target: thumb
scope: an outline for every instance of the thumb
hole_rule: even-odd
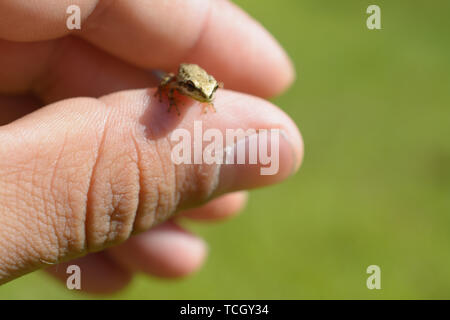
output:
[[[261,99],[224,90],[219,91],[214,105],[218,112],[203,114],[200,106],[188,106],[187,99],[180,107],[181,115],[167,111],[167,107],[153,98],[153,90],[135,90],[116,93],[98,99],[78,98],[61,101],[43,108],[0,129],[0,283],[6,282],[23,274],[51,264],[64,261],[123,242],[132,234],[145,230],[166,219],[176,212],[199,204],[222,193],[274,183],[283,180],[299,167],[302,155],[302,142],[296,126],[284,113],[269,103]],[[173,131],[192,133],[192,141],[182,144],[196,149],[199,145],[198,137],[194,136],[200,122],[203,130],[211,129],[224,134],[230,129],[281,129],[278,141],[270,134],[268,147],[271,152],[277,151],[278,168],[274,174],[261,175],[261,168],[268,164],[221,164],[217,162],[209,164],[199,161],[177,163],[174,159],[173,152],[177,143],[173,139]],[[243,143],[229,143],[222,145],[226,155]],[[252,137],[241,140],[248,146],[252,143]],[[207,143],[199,141],[201,150],[206,148]],[[279,147],[272,150],[270,145]]]

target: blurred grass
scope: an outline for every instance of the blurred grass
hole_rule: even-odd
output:
[[[245,299],[356,298],[450,298],[450,82],[449,1],[297,1],[246,0],[236,2],[268,28],[286,49],[296,65],[298,80],[288,92],[273,101],[291,115],[301,129],[306,145],[304,165],[298,174],[280,185],[252,192],[249,206],[242,215],[232,221],[215,225],[189,225],[210,243],[211,252],[205,267],[194,276],[180,281],[165,281],[138,276],[130,287],[112,298],[189,299],[206,298]],[[69,291],[42,273],[34,273],[0,287],[0,298],[89,298],[89,296]],[[371,3],[381,6],[382,30],[370,31],[365,27],[366,9]],[[371,264],[380,265],[382,272],[382,290],[368,290],[365,285],[367,276],[365,270]]]

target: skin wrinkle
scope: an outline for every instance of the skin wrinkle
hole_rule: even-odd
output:
[[[155,215],[155,225],[165,221],[167,217],[162,213],[166,212],[169,216],[173,212],[177,205],[173,201],[175,197],[174,194],[170,195],[170,187],[163,188],[162,185],[166,186],[171,185],[169,179],[169,175],[165,163],[161,154],[162,147],[161,146],[168,143],[167,138],[163,138],[156,141],[156,146],[155,151],[159,159],[160,168],[162,173],[163,181],[159,179],[158,188],[158,204],[156,208]],[[175,189],[174,192],[178,192]]]
[[[142,180],[148,182],[141,185],[142,189],[142,198],[143,202],[141,204],[142,208],[137,217],[136,218],[136,226],[139,225],[138,230],[143,231],[149,228],[155,224],[157,211],[160,206],[161,196],[161,191],[159,187],[159,181],[161,180],[159,176],[152,176],[145,179],[145,176]],[[161,167],[160,161],[151,159],[147,159],[154,165],[157,163]],[[156,143],[153,141],[148,141],[153,145],[152,150],[156,150]],[[156,151],[151,155],[158,157],[160,157]],[[141,177],[146,173],[143,171],[140,172]],[[146,170],[142,166],[140,170]],[[144,188],[145,185],[151,187]]]
[[[157,224],[158,208],[161,208],[162,199],[161,194],[162,192],[160,186],[160,177],[156,177],[155,181],[156,181],[155,185],[156,193],[156,197],[155,206],[151,215],[153,217],[152,222],[149,227]]]
[[[136,228],[137,218],[138,220],[138,214],[142,212],[142,204],[144,200],[143,191],[143,187],[141,168],[142,168],[141,163],[141,157],[140,150],[137,143],[135,136],[132,133],[131,138],[133,142],[137,159],[137,165],[138,171],[137,169],[138,179],[138,202],[135,214],[133,219],[132,226],[131,234],[133,233]]]
[[[199,172],[199,165],[183,166],[178,166],[174,164],[171,160],[165,162],[171,164],[171,169],[167,171],[173,172],[173,179],[174,191],[172,194],[172,206],[166,210],[168,216],[170,216],[178,212],[183,209],[185,204],[184,202],[192,196],[192,191],[196,194],[203,194],[202,183],[198,184],[200,175]],[[173,147],[168,138],[166,136],[165,140],[168,147],[167,155],[169,155]],[[161,217],[158,221],[165,221],[167,217]],[[165,176],[167,177],[167,173]]]
[[[44,252],[48,252],[49,257],[44,259],[40,258],[38,260],[51,261],[49,259],[56,261],[58,254],[51,251],[55,246],[51,238],[52,234],[46,230],[46,229],[54,224],[53,234],[57,239],[57,233],[55,221],[51,223],[49,222],[53,217],[49,208],[50,201],[46,201],[45,189],[39,185],[38,181],[45,181],[45,177],[38,177],[36,180],[36,176],[39,172],[37,168],[38,161],[41,157],[39,155],[40,150],[39,147],[33,161],[33,167],[30,173],[31,177],[31,183],[29,192],[33,201],[31,207],[35,209],[33,216],[35,221],[33,222],[37,227],[37,231],[40,235],[33,242],[29,243],[29,247],[33,247],[34,251],[38,252],[38,257],[44,257]],[[44,213],[40,212],[41,202],[44,207]],[[28,218],[26,223],[29,223]],[[36,192],[40,190],[43,192]]]
[[[116,212],[118,205],[115,200],[116,200],[116,195],[114,191],[113,190],[113,186],[112,181],[108,180],[108,187],[110,198],[111,204],[109,205],[111,214],[106,214],[106,217],[109,219],[108,224],[109,229],[103,237],[104,239],[102,245],[102,247],[106,247],[109,242],[111,241],[111,238],[109,238],[114,236],[113,232],[114,216]],[[111,173],[111,171],[110,170],[107,172]],[[111,178],[111,174],[109,175]],[[119,201],[120,203],[120,198]],[[95,221],[94,224],[96,223]]]
[[[149,227],[156,224],[158,207],[159,208],[160,208],[161,196],[161,191],[159,185],[159,178],[158,176],[154,178],[155,182],[155,187],[154,189],[156,193],[156,199],[153,199],[153,202],[155,205],[153,209],[152,207],[151,213],[147,213],[147,216],[153,217],[150,222],[148,227]],[[161,158],[158,152],[157,143],[157,141],[152,140],[150,137],[154,136],[153,130],[152,130],[151,126],[145,126],[144,133],[145,135],[145,130],[149,131],[148,132],[148,137],[146,138],[146,142],[149,143],[153,144],[153,148],[151,149],[155,150],[154,154],[156,155],[157,159],[152,163],[157,163],[159,166],[159,170],[154,172],[162,172],[162,169]],[[145,105],[149,106],[150,102],[150,99],[149,101],[145,101]],[[152,201],[152,200],[146,200],[148,201]]]
[[[134,134],[131,135],[137,155],[138,165],[139,184],[138,205],[136,211],[136,215],[134,220],[132,234],[135,234],[139,232],[144,231],[154,224],[156,217],[156,209],[158,206],[160,193],[157,181],[159,177],[152,177],[146,178],[150,181],[145,185],[156,185],[152,190],[147,190],[144,183],[145,179],[146,168],[143,161],[145,156],[142,150],[148,148],[151,150],[156,150],[156,144],[154,141],[145,138],[145,133],[147,129],[150,133],[150,135],[153,135],[150,128],[138,121],[134,127]],[[137,136],[144,137],[145,143],[153,145],[141,148]],[[143,105],[148,107],[150,103],[150,99],[144,99]],[[147,162],[152,164],[161,163],[157,161],[151,161],[154,159],[147,159]],[[155,199],[152,199],[152,191],[156,194]],[[150,154],[154,156],[154,153]],[[150,192],[150,198],[148,195]]]
[[[95,176],[99,160],[104,149],[104,144],[106,136],[107,126],[112,110],[105,105],[101,100],[96,100],[101,102],[104,109],[106,109],[106,114],[104,118],[105,119],[103,125],[101,129],[101,136],[100,141],[96,150],[94,164],[88,179],[88,184],[89,186],[86,198],[85,213],[85,219],[84,223],[85,227],[84,236],[84,250],[89,252],[91,245],[89,239],[88,232],[90,232],[90,225],[93,223],[91,218],[93,210],[91,205],[92,199],[94,176]]]
[[[181,192],[178,188],[179,181],[177,178],[177,169],[175,165],[172,161],[168,159],[167,163],[169,168],[168,170],[172,175],[173,186],[173,190],[170,194],[172,198],[171,202],[172,206],[168,211],[168,215],[165,217],[165,221],[166,220],[176,212],[178,207],[179,207],[181,196]],[[164,141],[166,146],[168,150],[167,154],[169,158],[170,159],[170,151],[172,150],[172,146],[170,142],[168,137],[166,137]]]
[[[153,217],[154,217],[152,225],[156,225],[159,221],[159,212],[160,210],[163,206],[163,195],[162,197],[163,192],[161,188],[161,178],[159,175],[156,179],[156,183],[157,197],[156,205],[154,209]],[[158,160],[157,162],[159,166],[159,168],[158,172],[162,172],[164,178],[165,175],[164,168],[164,167],[162,163],[162,159],[160,154],[159,151],[158,145],[158,141],[155,141],[154,146],[155,144],[155,153]]]
[[[143,212],[144,208],[143,204],[151,200],[145,198],[144,191],[144,182],[142,176],[142,170],[144,170],[142,164],[142,157],[139,145],[135,137],[133,136],[133,141],[139,158],[138,163],[139,185],[139,203],[134,222],[133,225],[134,227],[133,234],[136,230],[137,226],[142,224],[143,215],[150,216],[152,217],[151,221],[148,225],[144,226],[144,230],[156,224],[161,220],[165,220],[164,216],[163,218],[159,217],[158,212],[163,211],[167,211],[164,209],[160,209],[166,206],[163,201],[161,195],[162,191],[160,186],[161,182],[160,176],[155,179],[156,182],[152,191],[156,191],[156,201],[152,201],[155,203],[154,209],[149,212]],[[157,162],[159,165],[161,170],[158,172],[166,172],[162,163],[161,156],[155,144],[155,152],[158,158]],[[139,231],[144,231],[141,226]],[[149,141],[149,143],[154,143],[154,141]],[[164,173],[163,177],[167,176]]]
[[[39,236],[36,237],[36,251],[38,251],[39,260],[42,260],[47,262],[51,261],[56,262],[58,259],[58,252],[59,250],[58,239],[55,221],[54,220],[54,214],[51,214],[49,210],[47,214],[40,212],[39,207],[35,207],[36,209],[36,220],[35,225],[37,225],[38,229]],[[43,204],[48,202],[44,193],[40,196],[36,194],[35,199],[43,199]],[[51,232],[47,231],[51,230]]]
[[[59,229],[58,226],[63,225],[63,230],[67,228],[67,220],[66,216],[70,212],[64,212],[60,215],[58,215],[57,202],[57,198],[54,193],[54,190],[56,190],[55,185],[56,172],[58,171],[58,167],[66,146],[67,142],[67,132],[65,132],[62,146],[56,157],[55,163],[52,167],[52,172],[49,185],[50,187],[50,191],[55,201],[55,209],[56,221],[53,221],[56,237],[57,235],[59,245],[58,247],[60,250],[66,246],[62,245],[67,241],[65,238],[65,234],[64,230],[60,236],[60,232],[56,231]],[[63,252],[59,252],[58,258],[63,256],[64,254]],[[63,224],[60,223],[59,218],[63,218]],[[69,209],[71,208],[66,208]]]
[[[77,204],[77,199],[73,200],[73,195],[76,191],[82,193],[83,191],[78,189],[71,184],[67,183],[66,185],[67,205],[70,209],[71,216],[67,217],[69,213],[62,213],[65,224],[64,227],[62,236],[65,240],[65,245],[64,247],[66,252],[65,254],[66,256],[72,252],[80,252],[80,248],[79,243],[77,239],[79,240],[77,230],[79,225],[77,224],[78,220],[76,202]],[[73,189],[69,190],[70,186]],[[64,207],[64,205],[61,206]]]
[[[139,231],[143,231],[167,219],[166,215],[161,215],[161,212],[169,213],[174,210],[169,210],[173,201],[163,199],[171,197],[167,193],[161,186],[169,184],[168,179],[170,170],[167,170],[163,162],[163,157],[161,153],[162,146],[166,145],[167,143],[166,139],[153,140],[151,137],[154,135],[150,127],[145,126],[142,131],[142,135],[145,139],[145,143],[154,145],[153,146],[151,155],[155,156],[155,159],[145,159],[152,164],[150,171],[155,172],[162,172],[161,176],[142,178],[143,173],[142,170],[145,170],[142,164],[144,160],[140,150],[139,144],[135,136],[132,137],[139,157],[138,174],[139,174],[140,182],[139,203],[137,211],[137,215],[133,224],[134,228],[133,233],[135,233],[137,227],[139,224]],[[150,197],[154,191],[155,199],[148,198],[145,194],[150,193]],[[153,203],[153,208],[146,208],[147,203]],[[144,188],[145,180],[148,181],[149,188]],[[158,170],[154,170],[153,166],[159,165]],[[147,130],[148,134],[145,138],[145,130]],[[150,216],[150,221],[146,221]],[[149,103],[143,103],[147,105]],[[171,188],[165,188],[169,190]]]
[[[136,218],[136,211],[138,206],[139,192],[140,188],[138,188],[137,192],[133,194],[128,189],[129,184],[126,183],[125,187],[119,188],[125,190],[119,194],[113,190],[114,183],[110,183],[113,202],[112,207],[112,212],[110,218],[109,231],[106,237],[107,243],[104,244],[109,246],[112,241],[114,243],[118,241],[121,242],[127,239],[132,232],[135,216]],[[130,157],[132,163],[135,165],[136,171],[138,174],[139,169],[137,165],[137,158]],[[130,210],[126,204],[136,202],[136,204],[131,206],[135,207],[134,210]],[[126,161],[125,170],[130,171],[131,167],[130,163]],[[125,234],[121,234],[125,229],[130,229]],[[114,163],[120,163],[123,161],[114,161]],[[132,221],[130,221],[129,216],[132,216]],[[136,185],[135,181],[130,185]],[[121,210],[122,204],[125,208]],[[139,182],[139,173],[137,179]],[[126,196],[130,194],[130,198]]]
[[[156,138],[156,135],[151,125],[145,125],[145,129],[147,132],[145,139],[146,141],[154,144],[154,153],[156,157],[156,162],[159,167],[157,171],[153,170],[155,172],[162,172],[162,180],[160,175],[156,179],[156,183],[155,187],[157,194],[157,198],[155,202],[156,206],[155,206],[153,215],[154,217],[151,227],[157,225],[166,220],[176,209],[178,205],[173,199],[178,198],[173,194],[179,191],[175,188],[170,196],[170,188],[164,186],[171,185],[169,181],[168,182],[170,169],[167,169],[165,163],[171,163],[171,160],[163,161],[164,158],[162,154],[163,146],[169,146],[169,150],[171,145],[168,137]],[[172,171],[175,178],[172,185],[176,186],[176,174],[175,172],[176,168],[172,165]],[[149,98],[148,101],[152,101]]]
[[[90,184],[90,208],[87,215],[86,230],[88,242],[88,251],[95,251],[103,247],[108,247],[113,244],[124,241],[130,235],[133,229],[133,222],[139,202],[139,188],[134,188],[139,182],[139,169],[137,165],[137,153],[130,157],[130,153],[126,150],[115,158],[111,159],[111,155],[108,151],[110,147],[110,142],[114,145],[118,143],[129,146],[128,139],[125,144],[120,141],[121,138],[131,136],[122,128],[119,129],[120,133],[120,137],[109,131],[114,124],[107,120],[106,128],[103,137],[102,145],[96,162],[94,175],[91,179]],[[134,166],[136,174],[132,174],[131,181],[128,173]],[[105,201],[98,203],[93,199],[98,199],[102,196]],[[99,176],[97,181],[95,177],[98,171],[105,173]],[[126,119],[121,115],[115,115],[113,119],[119,118]],[[122,165],[124,169],[120,167],[115,167],[114,164]],[[96,191],[100,191],[99,195],[96,195]],[[102,190],[107,192],[103,195]],[[97,214],[97,209],[100,209]]]
[[[110,191],[104,199],[103,204],[107,211],[113,212],[114,210],[114,206],[113,202],[114,202],[111,182],[109,180],[103,188],[106,190]],[[102,238],[102,240],[94,239],[98,241],[95,242],[101,242],[101,243],[100,247],[106,245],[108,238],[108,232],[101,234],[99,230],[96,230],[98,221],[98,219],[93,219],[93,221],[90,226],[94,230],[93,233],[96,234],[96,238]],[[104,218],[109,220],[104,222],[109,228],[110,230],[111,219],[111,215],[105,214]],[[98,245],[94,245],[92,251],[97,251],[97,249]],[[105,171],[106,173],[106,169],[104,169]]]
[[[173,169],[175,173],[175,190],[179,190],[180,190],[179,181],[186,181],[185,177],[185,170],[182,168],[173,164]],[[179,191],[178,192],[176,191],[177,199],[177,203],[179,203],[181,199],[181,195]],[[184,175],[180,178],[180,172]],[[170,147],[173,148],[173,146]]]

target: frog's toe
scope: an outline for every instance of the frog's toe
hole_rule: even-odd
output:
[[[202,105],[203,109],[203,113],[207,113],[209,108],[212,112],[214,112],[215,114],[216,110],[213,103],[206,103]]]

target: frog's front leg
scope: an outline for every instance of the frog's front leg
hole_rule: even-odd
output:
[[[170,88],[168,93],[169,105],[168,112],[170,112],[172,106],[175,106],[176,110],[178,115],[180,115],[180,112],[177,105],[176,104],[174,96],[174,91],[177,90],[173,87],[171,88]]]
[[[159,96],[159,101],[162,102],[162,94],[163,90],[165,90],[175,78],[175,75],[172,73],[168,73],[162,78],[160,84],[159,84],[156,92],[155,93],[155,97],[158,96]]]
[[[215,114],[216,110],[213,103],[211,102],[207,103],[204,103],[203,106],[203,113],[207,113],[208,109],[208,108],[213,112],[214,112]]]

